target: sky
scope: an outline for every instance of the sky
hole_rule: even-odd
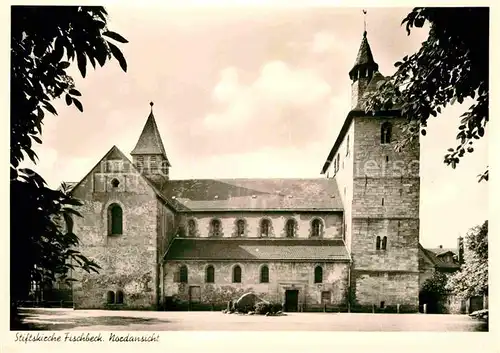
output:
[[[154,101],[154,113],[170,163],[171,179],[276,177],[295,178],[321,177],[320,171],[350,108],[350,82],[348,74],[353,65],[361,41],[364,23],[361,8],[325,8],[234,7],[215,8],[121,7],[109,5],[109,29],[123,35],[130,42],[120,46],[128,62],[127,74],[121,71],[117,61],[108,62],[103,68],[87,69],[87,77],[83,80],[74,63],[70,69],[81,94],[85,112],[81,113],[73,106],[67,107],[62,99],[55,103],[58,117],[49,116],[44,120],[43,143],[35,149],[41,159],[34,168],[55,188],[62,181],[80,181],[114,144],[128,155],[136,143],[150,110],[149,102]],[[459,117],[472,102],[447,107],[437,118],[430,119],[427,136],[421,138],[421,169],[420,238],[423,245],[429,247],[454,247],[458,236],[487,218],[487,183],[477,183],[477,176],[488,166],[487,136],[476,145],[474,153],[466,156],[455,170],[443,163],[445,151],[455,145]],[[409,37],[400,23],[411,8],[368,8],[367,21],[368,40],[382,75],[391,75],[395,70],[393,64],[405,55],[415,52],[427,36],[427,29],[414,30]]]

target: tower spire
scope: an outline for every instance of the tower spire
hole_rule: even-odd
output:
[[[366,17],[364,23],[364,31],[362,39],[354,65],[349,72],[349,76],[352,82],[352,97],[351,101],[352,109],[358,108],[358,106],[363,96],[368,85],[374,76],[378,71],[378,65],[374,60],[372,52],[367,38],[366,25]],[[366,10],[363,10],[363,14],[366,15]]]
[[[367,10],[363,9],[362,12],[363,10],[364,18],[364,36],[366,36],[367,30],[367,22],[366,20]]]
[[[135,147],[131,153],[134,163],[140,170],[143,174],[147,175],[150,179],[163,181],[164,180],[168,180],[168,168],[171,166],[166,155],[162,140],[153,113],[153,108],[154,102],[149,103],[151,110]]]

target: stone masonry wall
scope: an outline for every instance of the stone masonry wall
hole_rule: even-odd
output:
[[[99,165],[73,190],[73,195],[84,202],[84,206],[77,208],[84,218],[75,218],[75,232],[81,240],[80,251],[86,256],[96,261],[101,267],[99,274],[75,271],[75,276],[79,281],[75,282],[73,295],[76,308],[154,308],[157,300],[157,279],[156,268],[157,246],[157,199],[153,191],[145,181],[138,175],[128,172],[105,173]],[[108,236],[108,207],[113,203],[119,204],[123,211],[123,234]],[[124,305],[106,305],[106,297],[107,291],[119,291],[124,291]],[[111,180],[116,178],[120,183],[117,188],[111,185]]]
[[[353,222],[353,237],[352,256],[355,263],[355,269],[365,270],[388,271],[405,271],[418,273],[418,220],[371,219],[355,219]],[[387,250],[376,250],[376,236],[387,236]]]
[[[331,163],[327,173],[331,176],[334,176],[338,186],[344,209],[344,236],[347,249],[350,251],[351,243],[351,227],[352,205],[353,189],[354,151],[354,139],[355,133],[354,128],[355,126],[352,122],[345,136],[336,153],[335,158],[339,157],[338,169],[335,173],[335,162]]]
[[[189,261],[184,262],[172,261],[164,265],[165,296],[175,296],[180,300],[189,301],[189,286],[199,286],[201,290],[201,302],[211,304],[226,303],[230,300],[235,300],[244,293],[253,292],[271,302],[283,303],[286,289],[299,289],[299,305],[311,306],[321,304],[321,291],[331,291],[331,305],[345,305],[347,299],[348,263],[295,263],[273,262],[260,263],[254,262],[240,262],[236,263],[224,262]],[[188,284],[174,282],[174,274],[183,263],[188,267]],[[232,269],[237,264],[242,268],[242,283],[232,283]],[[215,270],[215,283],[205,283],[205,270],[208,265],[213,265]],[[319,264],[323,267],[323,283],[314,284],[314,267]],[[260,267],[265,264],[269,267],[269,283],[260,283]]]
[[[183,226],[186,230],[187,236],[187,223],[190,218],[196,221],[196,237],[209,237],[210,225],[211,220],[215,218],[221,220],[222,237],[232,237],[237,236],[237,229],[236,222],[240,219],[245,220],[245,237],[255,238],[260,236],[260,223],[263,218],[267,219],[271,221],[270,232],[269,237],[286,237],[286,231],[285,226],[288,219],[292,218],[296,220],[297,224],[296,233],[298,238],[309,238],[311,233],[312,223],[313,219],[319,219],[323,225],[323,232],[322,237],[326,239],[341,239],[342,235],[342,213],[336,212],[287,213],[283,212],[276,213],[252,212],[221,212],[213,213],[202,212],[185,214],[180,216],[179,225]]]
[[[355,118],[353,194],[352,209],[352,230],[351,253],[353,260],[352,287],[353,305],[380,305],[381,301],[386,305],[403,304],[416,309],[418,305],[419,272],[418,263],[420,181],[419,176],[419,147],[418,138],[414,144],[399,152],[395,151],[395,145],[401,134],[401,129],[404,119],[391,117],[376,117],[368,116]],[[391,136],[391,144],[381,144],[381,125],[385,122],[392,123]],[[387,237],[387,249],[376,250],[376,236]]]
[[[356,288],[353,306],[361,306],[369,309],[374,305],[379,309],[383,301],[385,306],[395,306],[398,304],[406,306],[406,311],[418,311],[418,273],[376,272],[355,271],[351,274],[351,279],[355,288]]]

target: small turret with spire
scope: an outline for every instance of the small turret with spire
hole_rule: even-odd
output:
[[[362,41],[353,68],[349,71],[349,75],[352,82],[352,98],[351,109],[362,109],[361,104],[362,97],[369,83],[376,72],[378,72],[378,65],[374,60],[372,52],[367,39],[366,22],[366,18],[365,20],[364,31]],[[364,9],[363,12],[366,16],[366,12]]]
[[[169,167],[171,167],[167,157],[153,113],[153,107],[154,103],[150,102],[151,110],[137,143],[131,154],[133,158],[133,163],[139,170],[144,175],[153,181],[158,182],[168,181],[169,175]]]

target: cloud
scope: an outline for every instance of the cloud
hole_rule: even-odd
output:
[[[212,91],[213,108],[204,118],[203,125],[205,134],[226,134],[231,130],[231,135],[222,138],[226,143],[231,142],[242,152],[253,150],[262,144],[273,147],[314,141],[314,135],[321,132],[321,125],[327,118],[330,107],[331,86],[314,70],[292,67],[283,61],[271,61],[263,65],[256,78],[252,81],[246,84],[242,82],[242,72],[232,66],[221,71],[219,80]],[[227,145],[221,145],[221,151],[227,152]],[[218,146],[212,146],[216,151]]]
[[[339,41],[337,37],[331,32],[326,31],[322,31],[314,34],[312,42],[310,48],[311,52],[318,54],[322,54],[331,52],[335,48],[343,45]]]

